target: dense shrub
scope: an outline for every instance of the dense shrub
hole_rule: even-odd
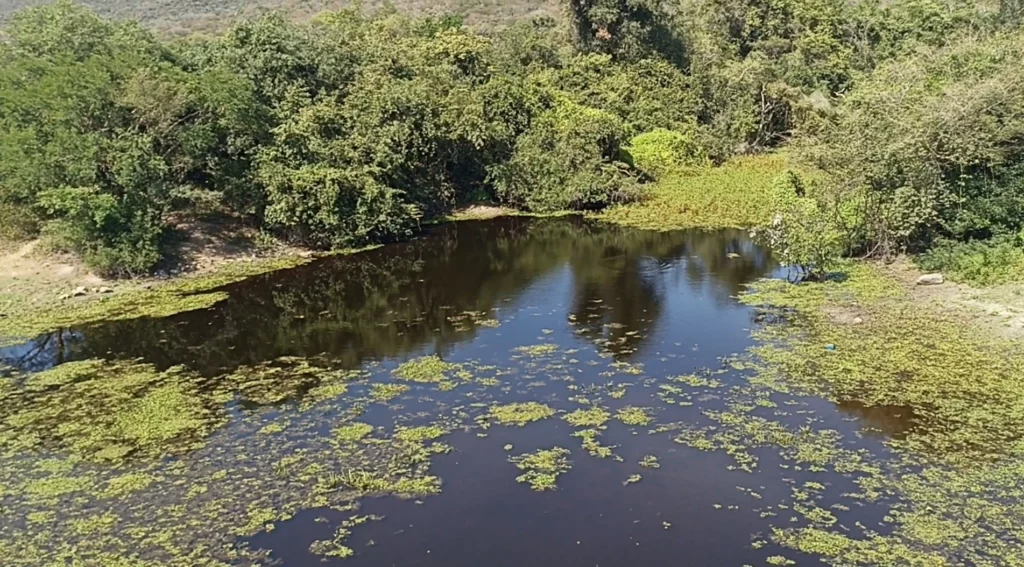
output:
[[[917,258],[918,265],[924,270],[942,272],[956,280],[978,285],[992,285],[1024,281],[1024,234],[1017,237],[1010,236],[998,237],[989,241],[972,241],[968,242],[946,241],[941,242],[932,249]]]
[[[697,137],[694,127],[687,131],[669,130],[661,128],[631,138],[628,149],[633,165],[654,178],[660,178],[675,172],[683,172],[696,168],[708,167],[710,163],[703,145]]]
[[[38,231],[38,220],[29,208],[11,203],[0,202],[0,241],[15,242],[28,239]]]
[[[556,89],[580,104],[610,112],[622,118],[628,136],[634,136],[657,128],[684,129],[694,126],[699,104],[689,79],[681,70],[662,60],[649,59],[633,62],[617,63],[608,55],[589,54],[574,57],[562,68],[541,78],[550,80],[549,87]]]
[[[852,90],[838,111],[837,119],[811,138],[804,153],[831,176],[835,202],[861,201],[864,205],[863,225],[864,244],[869,250],[894,251],[926,244],[938,235],[956,238],[985,237],[1019,230],[1024,220],[1024,191],[1019,174],[1024,165],[1024,36],[1016,33],[980,39],[970,38],[946,47],[924,51],[910,57],[884,64]]]
[[[821,212],[838,232],[867,251],[891,251],[940,239],[981,239],[1016,233],[1024,223],[1022,41],[1016,0],[1006,0],[999,11],[985,11],[969,0],[898,0],[887,3],[816,0],[564,0],[569,25],[541,17],[486,36],[469,30],[460,16],[412,18],[388,8],[372,15],[356,8],[331,12],[301,23],[273,13],[239,22],[223,33],[163,42],[137,24],[105,20],[67,0],[17,13],[4,28],[0,54],[0,231],[5,238],[39,231],[56,246],[78,252],[94,266],[110,273],[141,274],[161,261],[168,220],[217,209],[244,216],[265,232],[323,248],[406,237],[423,218],[441,215],[461,203],[492,199],[531,210],[592,209],[637,198],[650,177],[781,146],[797,136],[804,155],[827,173],[832,183],[814,197],[815,211],[784,207],[779,243],[817,230]],[[721,198],[725,185],[700,199],[716,217],[751,219],[756,215],[721,213],[728,203],[761,202],[765,195]]]
[[[564,100],[536,118],[531,127],[517,142],[510,161],[493,167],[492,175],[499,197],[529,210],[543,212],[569,208],[580,209],[597,208],[616,202],[623,202],[637,197],[637,181],[620,155],[624,132],[621,120],[606,111],[585,107],[570,101]]]
[[[771,222],[756,229],[753,233],[773,250],[773,254],[783,266],[791,266],[797,270],[794,276],[814,280],[823,280],[836,265],[846,251],[847,245],[844,234],[835,223],[830,214],[813,198],[797,197],[781,199],[774,207],[775,212]]]
[[[573,38],[581,51],[609,54],[619,59],[636,60],[656,54],[677,65],[684,66],[687,56],[685,44],[672,24],[667,3],[662,0],[568,0],[567,8],[573,29]]]

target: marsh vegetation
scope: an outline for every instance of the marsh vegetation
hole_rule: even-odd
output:
[[[1019,525],[1018,384],[1024,363],[1010,345],[979,337],[907,300],[898,283],[865,264],[841,264],[846,279],[796,285],[762,278],[783,273],[744,231],[643,231],[579,219],[504,219],[443,225],[417,241],[315,262],[228,285],[221,300],[202,309],[166,316],[94,323],[3,349],[0,499],[17,520],[0,530],[0,547],[12,566],[71,560],[92,564],[240,565],[345,563],[381,565],[421,558],[430,549],[430,565],[465,561],[542,562],[554,550],[582,566],[604,557],[646,562],[693,552],[716,564],[782,564],[814,558],[836,565],[937,565],[1020,560],[1013,527]],[[856,313],[863,323],[836,323],[835,313]],[[496,537],[513,529],[520,539]]]

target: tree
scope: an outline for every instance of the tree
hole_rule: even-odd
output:
[[[508,203],[535,211],[546,212],[564,209],[592,209],[637,198],[639,189],[635,178],[626,163],[620,160],[624,131],[621,120],[608,112],[582,106],[568,100],[559,100],[554,107],[538,116],[527,132],[517,140],[514,152],[508,162],[496,165],[490,171],[499,197]]]
[[[670,18],[662,0],[568,0],[566,8],[572,24],[573,37],[578,49],[583,52],[592,52],[608,54],[623,60],[637,60],[656,53],[682,68],[688,63],[685,43],[671,24]]]

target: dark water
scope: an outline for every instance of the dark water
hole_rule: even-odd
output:
[[[38,370],[64,361],[98,357],[141,358],[162,367],[183,364],[209,375],[283,356],[311,356],[328,352],[333,359],[355,367],[367,360],[401,357],[425,351],[443,353],[480,339],[479,329],[451,321],[452,316],[469,311],[528,317],[539,327],[501,331],[505,344],[517,346],[522,334],[537,335],[545,323],[566,333],[566,316],[574,315],[584,322],[585,337],[602,337],[609,324],[623,326],[612,331],[612,339],[625,337],[634,349],[651,343],[655,332],[668,332],[690,347],[702,337],[704,362],[742,347],[750,314],[732,299],[745,283],[771,273],[773,265],[767,252],[754,245],[743,231],[658,233],[624,230],[573,220],[502,220],[444,226],[419,239],[352,256],[330,259],[282,273],[270,274],[227,287],[231,298],[213,308],[157,320],[142,319],[110,323],[53,334],[0,353],[9,365]]]
[[[516,383],[494,394],[494,402],[542,400],[561,410],[576,409],[569,396],[611,382],[631,384],[624,398],[606,401],[611,408],[633,405],[655,408],[656,424],[701,422],[705,411],[723,408],[727,400],[712,390],[693,398],[693,405],[668,404],[656,394],[663,377],[720,369],[723,358],[747,349],[756,314],[734,298],[748,282],[777,273],[770,255],[740,231],[654,233],[622,229],[573,219],[544,220],[506,219],[443,226],[416,240],[349,257],[334,258],[226,287],[231,297],[210,309],[159,319],[142,319],[67,330],[0,352],[6,362],[31,371],[82,358],[137,359],[165,368],[181,364],[210,378],[284,356],[317,357],[350,369],[378,365],[386,369],[411,358],[435,353],[447,361],[473,360],[506,367],[517,346],[557,344],[556,364],[516,362]],[[783,551],[770,544],[756,548],[751,543],[790,519],[784,515],[764,517],[765,502],[785,502],[795,484],[824,477],[786,467],[773,451],[762,451],[756,472],[735,471],[728,454],[694,450],[648,430],[611,421],[600,443],[613,446],[621,461],[587,456],[569,424],[556,417],[521,428],[500,427],[454,433],[443,438],[455,450],[435,457],[430,473],[443,478],[443,493],[418,501],[386,497],[364,499],[360,513],[385,517],[356,528],[348,542],[357,556],[336,562],[353,566],[491,566],[758,565]],[[249,541],[289,566],[324,564],[308,550],[312,540],[329,539],[344,514],[310,509]],[[519,453],[558,445],[572,450],[573,468],[558,479],[558,491],[535,492],[513,480],[518,472],[507,460],[506,443]],[[856,406],[836,407],[820,400],[801,400],[808,414],[789,417],[795,424],[811,420],[857,439],[861,426],[896,435],[902,426],[891,414]],[[458,392],[414,391],[400,410],[384,405],[371,407],[362,420],[390,424],[396,411],[414,412],[421,397],[458,404]],[[853,508],[840,521],[878,523],[878,511]],[[834,474],[826,476],[830,491],[839,494],[853,487],[851,479]],[[645,455],[657,455],[661,468],[640,468],[637,463]],[[716,376],[727,385],[744,379],[735,372]],[[623,481],[632,473],[643,474],[640,482],[624,486]],[[572,376],[573,389],[557,379],[556,372]],[[287,416],[291,406],[282,405],[277,413]],[[497,327],[479,323],[494,318]]]

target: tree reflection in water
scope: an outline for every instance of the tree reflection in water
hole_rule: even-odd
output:
[[[105,323],[74,330],[62,330],[0,352],[5,363],[26,370],[39,370],[65,361],[89,358],[140,359],[164,368],[182,363],[205,375],[212,376],[283,356],[327,355],[334,364],[352,369],[368,359],[395,357],[427,348],[442,353],[456,343],[472,339],[499,307],[506,305],[535,283],[562,268],[571,271],[574,297],[571,315],[581,336],[609,347],[623,358],[640,349],[663,313],[665,278],[682,273],[692,287],[705,289],[709,301],[731,302],[744,283],[768,274],[774,267],[769,254],[740,230],[660,232],[640,231],[573,218],[553,219],[508,218],[499,220],[450,224],[432,230],[418,239],[351,256],[326,259],[291,270],[268,274],[226,287],[231,297],[212,308],[159,319],[142,319]]]

